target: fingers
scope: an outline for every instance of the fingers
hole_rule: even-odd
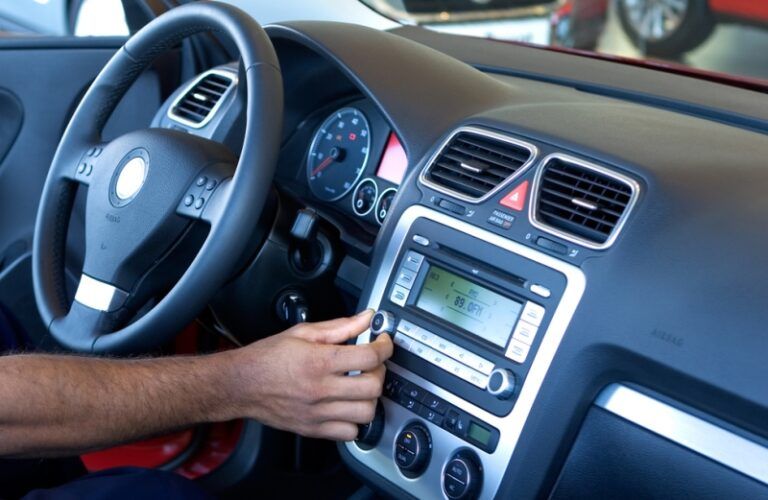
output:
[[[369,327],[370,321],[374,311],[371,309],[367,309],[354,316],[345,318],[339,318],[332,320],[323,322],[302,324],[296,330],[296,335],[309,341],[328,344],[340,344],[359,335]]]
[[[349,422],[357,424],[366,424],[372,421],[374,417],[376,408],[377,400],[374,399],[365,401],[336,401],[320,405],[316,410],[316,417],[320,420],[325,422],[330,421],[340,421]]]
[[[326,361],[330,370],[335,373],[342,373],[352,371],[370,371],[375,369],[385,361],[391,357],[393,350],[393,346],[390,336],[383,334],[378,336],[374,342],[367,344],[332,346],[327,346],[326,352],[321,353],[327,356]]]
[[[338,375],[332,377],[328,383],[325,394],[327,394],[326,400],[345,400],[349,401],[358,400],[368,400],[375,399],[381,396],[386,369],[384,365],[380,365],[372,371],[354,376]]]
[[[358,431],[358,425],[349,422],[339,421],[329,421],[318,425],[304,435],[310,437],[326,439],[337,441],[352,441],[357,437]]]

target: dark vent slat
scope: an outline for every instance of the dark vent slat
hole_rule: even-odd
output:
[[[481,177],[477,177],[467,173],[459,167],[458,168],[451,165],[447,165],[441,163],[437,164],[445,170],[436,172],[435,175],[459,180],[462,179],[469,183],[482,185],[486,188],[492,188],[494,184]]]
[[[204,122],[229,88],[234,83],[230,79],[214,73],[207,75],[199,81],[179,100],[177,105],[172,110],[172,114],[185,119],[196,124]],[[204,96],[206,99],[199,99],[194,95]]]
[[[589,220],[599,224],[604,224],[613,227],[615,224],[615,220],[613,221],[601,218],[582,211],[577,212],[570,207],[559,204],[542,198],[540,203],[546,204],[557,209],[566,214],[570,214],[569,217],[580,217],[586,220]]]
[[[633,194],[631,186],[613,177],[592,169],[558,159],[553,159],[544,166],[541,175],[536,210],[536,219],[552,227],[597,244],[605,243],[610,237],[624,214]],[[596,207],[581,206],[573,200],[583,200],[596,205]]]
[[[575,198],[583,198],[590,201],[599,202],[601,201],[615,206],[623,207],[626,203],[626,201],[620,201],[610,198],[585,190],[577,188],[564,182],[560,182],[550,178],[547,178],[542,184],[542,191],[543,191],[570,199]],[[557,188],[549,185],[554,184],[560,187],[570,190],[568,193],[557,190]]]
[[[507,180],[529,161],[531,154],[527,148],[518,145],[468,132],[462,132],[455,135],[426,171],[425,177],[434,183],[471,198],[480,198],[493,190]],[[480,170],[476,172],[461,166],[462,163],[475,167]]]

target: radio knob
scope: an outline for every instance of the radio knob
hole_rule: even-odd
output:
[[[395,330],[395,318],[393,314],[387,311],[380,310],[375,313],[372,318],[370,324],[370,328],[372,336],[373,337],[377,336],[383,333],[393,334]]]
[[[395,442],[394,458],[397,465],[401,472],[408,477],[413,478],[419,476],[424,470],[428,464],[431,457],[431,439],[428,430],[420,425],[410,425],[400,432]]]
[[[509,370],[501,368],[495,368],[490,374],[487,386],[487,391],[492,395],[500,399],[508,399],[514,392],[516,385],[516,379],[514,374]]]

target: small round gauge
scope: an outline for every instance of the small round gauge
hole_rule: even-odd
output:
[[[353,209],[356,214],[361,217],[366,215],[373,210],[378,194],[378,187],[376,183],[373,179],[367,178],[362,181],[356,188],[352,198]]]
[[[369,124],[364,114],[356,108],[346,107],[335,112],[325,120],[316,132],[310,147],[307,162],[307,173],[310,189],[320,199],[326,201],[336,201],[349,193],[362,175],[367,165],[371,141]]]
[[[394,198],[397,192],[397,188],[390,188],[383,191],[376,205],[376,212],[375,216],[378,223],[382,225],[391,207]]]

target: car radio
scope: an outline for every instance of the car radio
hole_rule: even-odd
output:
[[[369,342],[382,333],[390,334],[396,347],[389,362],[381,408],[374,422],[363,428],[357,441],[346,445],[354,456],[418,498],[491,498],[497,489],[538,389],[582,292],[585,278],[578,268],[504,238],[425,207],[417,206],[407,209],[397,225],[372,289],[368,305],[376,310],[369,331],[358,337],[358,342]]]

